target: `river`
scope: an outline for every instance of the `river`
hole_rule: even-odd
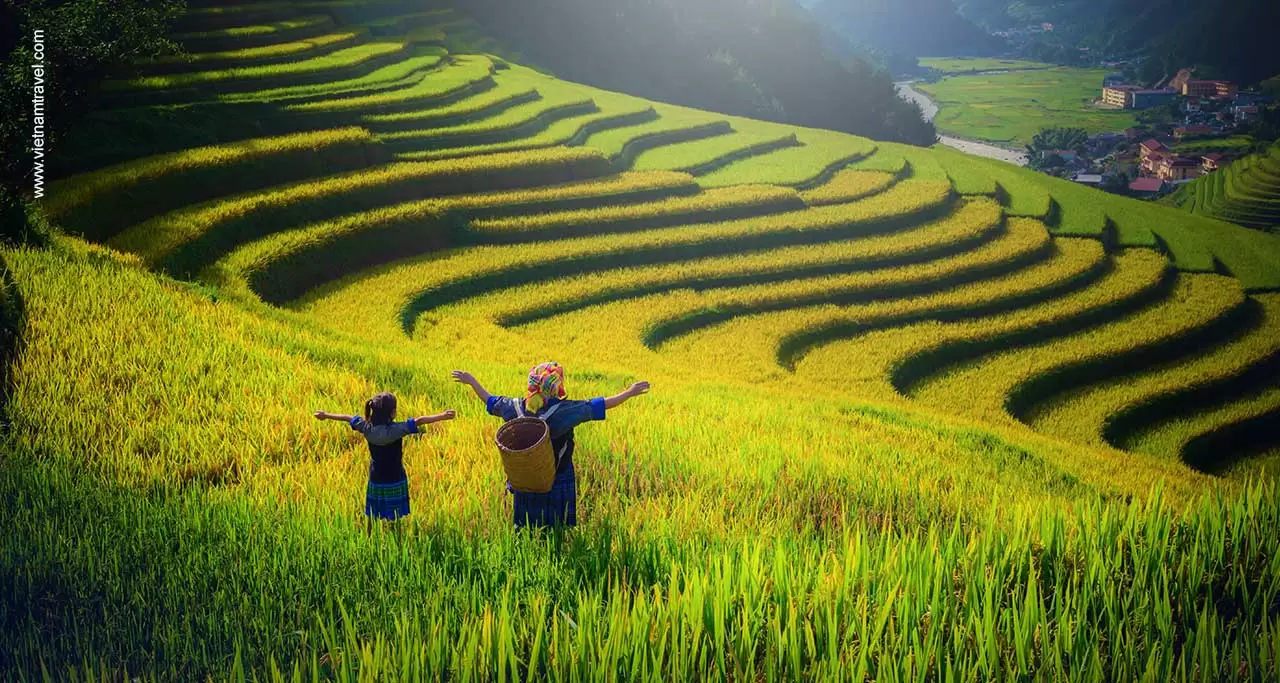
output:
[[[1025,153],[981,142],[940,135],[938,139],[940,143],[966,153],[995,159],[1015,164],[1021,166],[1026,166],[1028,161]],[[903,98],[916,103],[920,106],[926,120],[932,121],[938,112],[938,107],[936,103],[923,93],[911,87],[911,81],[895,82],[898,95]]]

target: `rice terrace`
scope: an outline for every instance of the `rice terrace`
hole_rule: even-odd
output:
[[[5,395],[0,487],[0,680],[879,681],[1277,681],[1280,669],[1280,235],[1220,220],[1247,181],[1195,187],[1195,212],[1115,195],[962,152],[689,108],[556,77],[496,38],[465,4],[412,0],[194,0],[167,30],[186,53],[141,60],[131,74],[104,76],[97,105],[49,155],[52,181],[30,211],[44,238],[1,247]],[[546,398],[564,410],[544,417],[560,463],[557,425],[605,419],[569,432],[576,528],[514,529],[530,499],[508,476],[494,436],[505,419],[530,419]],[[373,474],[403,435],[403,485]],[[413,512],[393,522],[376,521],[386,500]]]

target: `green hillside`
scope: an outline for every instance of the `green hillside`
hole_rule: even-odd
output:
[[[693,110],[564,81],[488,53],[482,28],[456,12],[385,0],[225,2],[191,10],[175,30],[192,57],[150,63],[140,77],[105,83],[111,106],[84,123],[64,149],[76,171],[53,183],[41,207],[55,231],[48,245],[4,248],[0,339],[7,339],[5,448],[0,451],[0,670],[20,678],[202,680],[1268,680],[1280,675],[1280,492],[1273,481],[1280,460],[1280,238],[1177,209],[1126,199],[983,158]],[[552,358],[566,365],[570,397],[604,396],[644,379],[654,391],[576,433],[580,527],[568,533],[516,533],[493,438],[498,422],[449,371],[468,369],[498,394],[522,395],[529,366]],[[364,533],[360,510],[370,461],[365,442],[312,411],[357,412],[371,394],[393,390],[404,418],[455,408],[459,416],[404,446],[414,513],[394,532]]]
[[[1179,188],[1172,197],[1173,203],[1195,214],[1216,218],[1252,228],[1274,232],[1280,227],[1280,144],[1274,144],[1267,150],[1239,159],[1217,172],[1203,176]]]

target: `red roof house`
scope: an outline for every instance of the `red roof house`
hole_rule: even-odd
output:
[[[1129,186],[1130,191],[1139,194],[1154,194],[1159,192],[1163,187],[1164,181],[1158,178],[1138,178],[1131,182]]]

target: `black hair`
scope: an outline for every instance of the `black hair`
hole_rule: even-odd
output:
[[[369,423],[375,425],[384,425],[392,422],[396,412],[396,400],[394,395],[388,392],[382,392],[369,399],[365,404],[364,417]]]

